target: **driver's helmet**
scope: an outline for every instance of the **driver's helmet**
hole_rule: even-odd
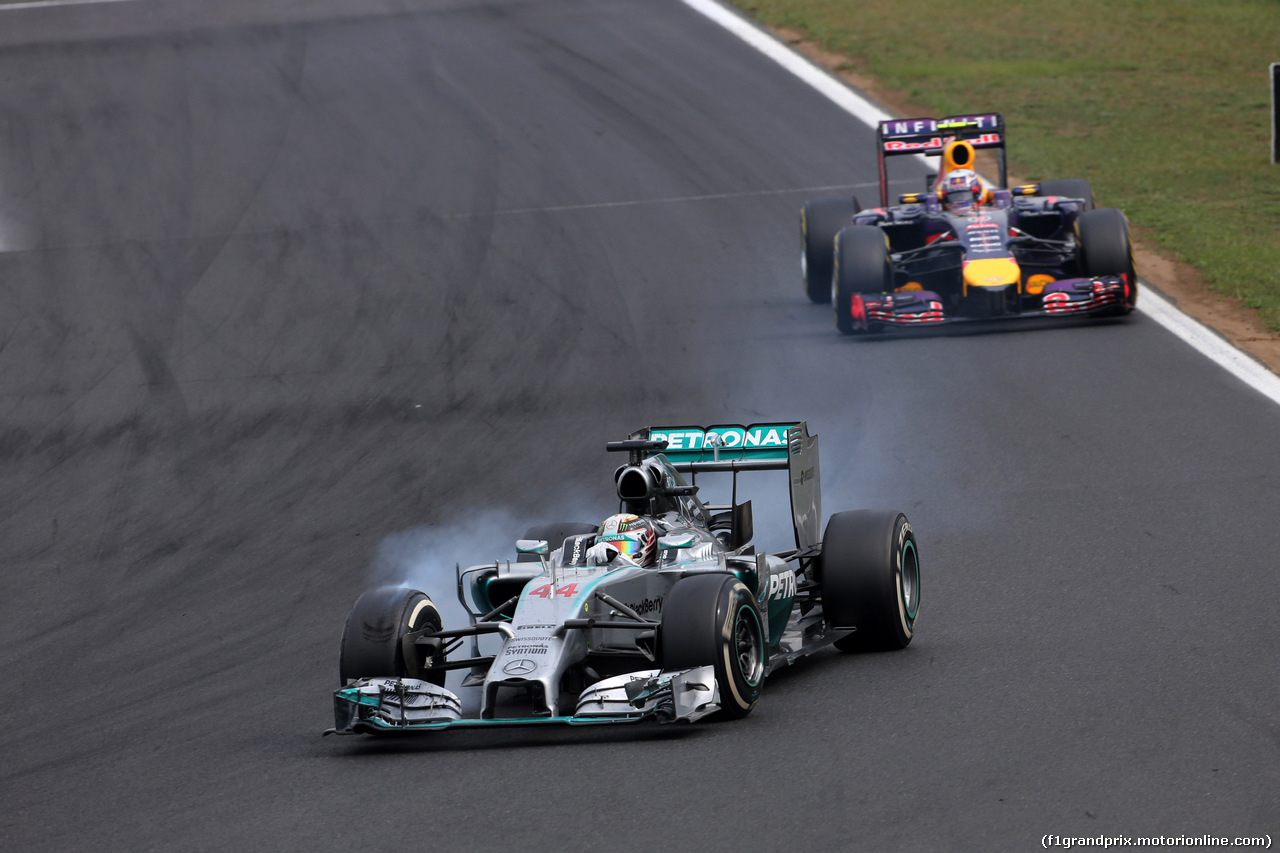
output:
[[[607,550],[640,566],[651,566],[656,564],[658,531],[653,522],[648,519],[633,514],[623,513],[614,515],[604,520],[599,529],[596,539],[596,547],[603,546],[602,551]]]
[[[985,195],[985,189],[975,172],[969,169],[953,169],[946,176],[938,192],[944,208],[952,213],[960,213],[969,210],[977,203],[981,203]]]

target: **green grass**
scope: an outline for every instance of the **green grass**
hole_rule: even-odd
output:
[[[1091,181],[1100,204],[1122,208],[1144,236],[1166,254],[1198,268],[1213,289],[1237,297],[1260,314],[1267,327],[1280,332],[1280,165],[1270,165],[1269,63],[1280,62],[1280,0],[1076,0],[1067,4],[1036,0],[969,0],[954,5],[922,0],[737,0],[737,4],[764,24],[801,29],[826,48],[849,57],[852,66],[939,115],[994,110],[1005,114],[1011,171],[1027,180],[1080,177]]]

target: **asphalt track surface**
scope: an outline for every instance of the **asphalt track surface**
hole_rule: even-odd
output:
[[[0,666],[0,848],[33,850],[344,849],[1033,849],[1044,835],[1253,835],[1280,832],[1280,572],[1280,410],[1147,319],[852,341],[798,287],[796,213],[813,188],[874,181],[869,130],[677,1],[138,3],[0,11]],[[687,726],[461,732],[401,741],[328,737],[340,631],[350,605],[368,584],[410,577],[447,602],[453,564],[506,555],[528,521],[601,519],[614,508],[605,443],[649,423],[747,422],[802,417],[822,439],[824,509],[899,506],[918,530],[924,563],[924,603],[916,642],[902,654],[824,655],[770,678],[763,701],[745,721]],[[781,516],[756,523],[780,547]]]

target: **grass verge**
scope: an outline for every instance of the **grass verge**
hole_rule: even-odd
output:
[[[1269,63],[1280,62],[1280,8],[1274,0],[1078,0],[1070,4],[976,0],[949,6],[923,0],[736,0],[736,5],[765,25],[798,29],[826,49],[847,56],[850,70],[866,75],[937,115],[995,110],[1005,114],[1011,171],[1027,181],[1076,177],[1090,179],[1100,204],[1122,208],[1138,230],[1164,253],[1199,270],[1210,287],[1256,310],[1269,330],[1280,331],[1280,165],[1270,164]]]

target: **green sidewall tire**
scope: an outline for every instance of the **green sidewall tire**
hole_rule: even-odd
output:
[[[1126,275],[1130,284],[1128,300],[1115,314],[1128,314],[1136,305],[1138,292],[1136,270],[1127,218],[1120,210],[1112,208],[1100,208],[1082,213],[1076,222],[1078,265],[1083,275],[1088,277],[1108,275]]]
[[[802,274],[803,285],[808,299],[817,304],[829,304],[831,297],[831,277],[835,235],[844,227],[850,224],[852,217],[860,208],[855,197],[825,197],[808,201],[801,210],[800,227],[803,269]]]
[[[842,334],[856,334],[867,330],[856,326],[851,315],[854,294],[880,294],[892,291],[892,270],[887,241],[884,232],[872,226],[854,225],[842,229],[836,236],[831,288],[836,327]]]
[[[400,587],[380,587],[365,592],[352,608],[344,628],[340,649],[340,686],[359,678],[388,677],[392,678],[419,677],[405,661],[401,640],[406,633],[431,627],[438,631],[442,626],[440,614],[431,599],[421,591]],[[443,686],[446,674],[442,669],[423,679]]]
[[[729,716],[739,718],[747,715],[759,700],[764,682],[767,658],[762,619],[754,596],[743,583],[732,575],[709,574],[683,578],[673,586],[665,599],[657,640],[658,661],[663,670],[678,670],[710,665],[714,668],[722,710]]]
[[[1086,211],[1095,209],[1095,201],[1090,182],[1082,179],[1055,179],[1041,182],[1038,194],[1043,197],[1054,196],[1069,198],[1084,198],[1086,202]]]
[[[848,651],[880,651],[906,648],[913,639],[920,601],[919,553],[911,527],[904,514],[895,510],[861,510],[837,513],[830,518],[824,533],[821,560],[821,582],[824,614],[830,626],[857,628],[836,642],[838,648]]]

